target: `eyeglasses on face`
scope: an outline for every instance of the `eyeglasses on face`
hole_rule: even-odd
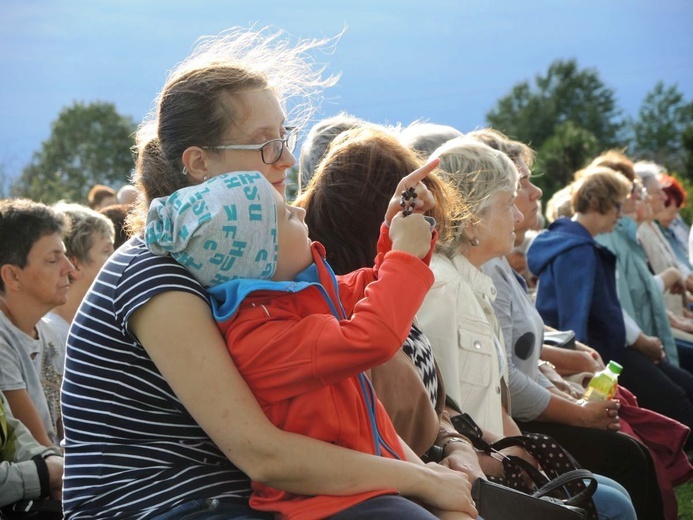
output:
[[[648,190],[642,184],[638,182],[634,182],[632,186],[631,196],[637,200],[645,200],[648,195]]]
[[[281,138],[269,140],[264,143],[255,145],[247,144],[249,145],[216,145],[203,147],[204,149],[215,150],[259,150],[261,153],[261,157],[264,164],[271,165],[279,161],[282,155],[284,148],[288,148],[289,152],[293,152],[297,143],[297,127],[285,127],[286,135]]]

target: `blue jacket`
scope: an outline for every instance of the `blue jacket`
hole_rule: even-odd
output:
[[[536,306],[545,323],[560,330],[574,330],[577,339],[596,349],[606,361],[619,360],[626,345],[623,316],[617,293],[615,276],[616,256],[607,249],[599,245],[582,225],[569,219],[561,218],[554,222],[546,232],[537,236],[528,252],[528,267],[539,279]]]

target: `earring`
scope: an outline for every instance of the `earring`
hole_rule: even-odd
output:
[[[188,171],[186,167],[184,165],[181,172],[183,176],[187,176],[189,172]]]
[[[474,247],[479,246],[480,242],[478,238],[474,237],[475,238],[470,239],[470,245]]]
[[[204,175],[206,176],[203,176],[203,181],[207,181],[208,180],[208,176]]]

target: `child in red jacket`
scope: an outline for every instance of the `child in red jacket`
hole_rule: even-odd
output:
[[[397,352],[408,335],[413,319],[434,278],[427,265],[436,238],[431,225],[420,213],[434,201],[421,181],[436,164],[430,163],[401,180],[382,227],[375,266],[338,277],[330,270],[322,244],[310,242],[303,209],[287,205],[272,185],[257,172],[227,173],[152,202],[146,230],[147,245],[156,254],[170,254],[191,272],[208,291],[213,310],[232,357],[269,419],[281,429],[383,457],[419,461],[399,438],[363,371],[385,362]],[[428,511],[386,489],[346,496],[299,496],[253,481],[252,508],[279,513],[282,518],[327,518],[342,519],[362,517],[426,519],[434,518]],[[470,498],[465,511],[454,518],[477,516]],[[470,494],[466,477],[461,480],[460,492]]]

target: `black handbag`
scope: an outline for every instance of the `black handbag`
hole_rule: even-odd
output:
[[[455,429],[471,441],[475,449],[501,460],[506,475],[501,479],[490,477],[497,485],[523,494],[537,500],[547,497],[554,498],[559,507],[570,508],[576,507],[583,511],[581,518],[588,520],[597,520],[598,516],[592,497],[597,487],[597,482],[593,474],[587,470],[582,469],[572,456],[550,437],[534,433],[512,437],[506,437],[490,445],[482,438],[483,432],[468,414],[462,414],[450,418]],[[520,446],[535,458],[541,467],[541,472],[522,458],[501,454],[500,451],[511,446]],[[528,485],[525,476],[529,477],[532,485]]]
[[[576,341],[575,332],[571,330],[561,331],[546,331],[544,334],[544,344],[552,345],[553,346],[575,350],[576,348]]]
[[[578,480],[592,479],[590,485],[583,491],[589,497],[596,487],[597,483],[592,474],[586,470],[573,470],[552,481],[548,484],[530,495],[484,479],[477,479],[472,486],[472,495],[479,513],[485,520],[506,520],[511,518],[515,520],[585,520],[587,511],[564,501],[550,497],[549,493],[571,481]],[[580,501],[582,497],[574,497],[575,501]]]
[[[21,500],[12,504],[3,507],[0,511],[0,519],[13,520],[63,520],[62,501],[55,499],[38,499],[36,500]]]

